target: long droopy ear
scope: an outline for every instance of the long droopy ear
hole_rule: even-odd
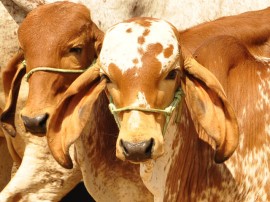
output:
[[[99,71],[99,67],[98,62],[96,64],[81,75],[75,80],[67,90],[63,99],[59,103],[56,108],[49,121],[47,135],[48,140],[48,144],[50,148],[52,154],[58,163],[64,167],[70,169],[73,167],[72,161],[69,154],[69,149],[70,145],[76,141],[82,133],[84,128],[87,123],[88,118],[85,114],[90,114],[92,110],[92,107],[99,95],[105,87],[105,81],[100,82]]]
[[[10,135],[14,138],[16,136],[15,123],[14,123],[17,100],[20,87],[21,81],[26,72],[26,70],[22,62],[24,58],[22,52],[18,52],[11,60],[3,71],[2,73],[3,87],[5,95],[6,101],[5,107],[0,117],[0,121],[3,129],[4,130]]]
[[[185,78],[182,83],[182,87],[185,93],[186,97],[186,102],[191,114],[192,119],[196,121],[204,130],[216,143],[216,150],[214,159],[216,163],[221,163],[228,159],[232,155],[236,148],[238,144],[239,136],[239,131],[236,116],[232,107],[229,103],[227,99],[224,91],[221,85],[215,76],[211,72],[201,65],[193,58],[190,56],[184,59],[184,66]]]

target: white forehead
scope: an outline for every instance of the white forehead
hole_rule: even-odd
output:
[[[103,42],[103,46],[100,55],[100,60],[103,70],[108,74],[108,66],[112,63],[118,67],[119,67],[122,72],[123,73],[129,69],[134,68],[142,68],[142,63],[141,58],[142,56],[139,50],[142,50],[144,54],[147,49],[148,45],[154,44],[158,43],[162,45],[163,51],[155,57],[161,62],[162,67],[161,72],[168,68],[168,64],[175,60],[179,53],[178,46],[178,41],[172,28],[170,24],[165,21],[161,20],[152,20],[146,19],[147,22],[151,22],[151,26],[145,26],[136,22],[126,22],[120,23],[111,28],[106,32],[105,37]],[[164,57],[164,50],[172,46],[173,48],[172,55]],[[139,37],[142,37],[144,41],[143,43],[139,43]]]

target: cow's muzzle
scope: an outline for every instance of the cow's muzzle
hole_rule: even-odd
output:
[[[21,116],[22,119],[25,127],[27,129],[25,130],[34,134],[45,134],[46,132],[46,123],[49,116],[47,113],[32,117],[34,118],[22,115]]]
[[[126,141],[120,140],[120,146],[122,150],[126,160],[128,160],[134,162],[139,162],[146,161],[150,159],[151,159],[152,150],[154,146],[154,142],[155,143],[153,138],[151,138],[147,141],[145,141],[137,143],[133,143]]]

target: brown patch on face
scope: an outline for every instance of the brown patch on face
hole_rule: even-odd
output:
[[[116,64],[112,63],[110,63],[108,67],[108,69],[114,68],[118,68],[118,66]]]
[[[110,63],[108,67],[109,74],[113,81],[116,82],[116,85],[120,85],[122,82],[122,73],[120,69],[116,64],[112,63]]]
[[[147,47],[147,48],[146,52],[144,52],[141,59],[143,68],[140,69],[141,73],[139,74],[143,76],[142,80],[143,85],[147,89],[143,89],[144,92],[146,92],[150,89],[153,89],[154,87],[153,85],[155,84],[154,80],[158,79],[160,70],[162,66],[161,62],[157,59],[157,55],[163,52],[163,47],[160,43],[156,43],[154,44],[149,44]]]
[[[126,30],[127,33],[131,33],[132,32],[132,28],[130,28]]]
[[[138,64],[138,59],[136,58],[131,61],[135,64]]]
[[[142,54],[143,56],[144,52],[142,48],[138,48],[138,52],[141,56]]]
[[[149,21],[136,21],[136,23],[144,27],[150,27],[151,26],[151,22]]]
[[[147,48],[147,53],[154,54],[152,55],[156,56],[162,52],[163,51],[163,47],[160,43],[156,43],[154,44],[149,44]]]
[[[145,29],[144,33],[143,31],[143,36],[147,36],[150,32],[150,30],[149,29]]]
[[[108,67],[109,74],[112,76],[113,76],[114,72],[118,70],[119,70],[119,68],[116,64],[112,63],[110,63]],[[117,73],[119,73],[118,71]]]
[[[174,48],[172,44],[170,46],[165,49],[163,53],[165,58],[169,58],[173,53]]]
[[[134,22],[144,27],[150,27],[152,22],[149,20],[147,19],[151,19],[152,21],[152,18],[144,17],[134,17],[136,18],[131,18],[131,19],[124,21],[127,22]]]
[[[159,60],[155,57],[159,54],[162,53],[163,49],[163,47],[160,43],[156,43],[154,44],[149,44],[147,47],[147,48],[146,52],[143,52],[142,60],[143,66],[153,67],[155,68],[151,70],[152,73],[155,69],[155,71],[159,72],[161,68],[161,64]],[[148,68],[142,68],[145,69],[146,71],[150,71],[149,70]],[[148,75],[147,73],[146,75]]]
[[[139,36],[141,37],[138,37],[138,43],[142,45],[145,41],[145,38],[143,36]]]

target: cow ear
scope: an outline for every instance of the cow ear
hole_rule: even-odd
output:
[[[25,66],[22,63],[23,59],[23,54],[22,52],[18,52],[11,60],[3,71],[2,73],[3,87],[5,95],[6,100],[5,107],[1,115],[0,119],[2,128],[10,135],[14,137],[16,136],[15,124],[14,123],[17,100],[20,87],[21,81],[26,72]]]
[[[238,125],[237,121],[236,116],[232,107],[229,103],[227,99],[224,91],[221,85],[214,75],[208,70],[197,62],[194,58],[189,57],[184,60],[184,68],[185,76],[182,82],[182,86],[186,96],[186,102],[188,107],[191,114],[192,119],[199,124],[210,137],[215,141],[216,145],[216,150],[214,159],[216,163],[221,163],[228,159],[233,153],[238,145],[239,133]]]
[[[94,22],[92,22],[90,28],[91,26],[91,34],[90,38],[94,39],[94,45],[96,53],[97,57],[98,56],[101,50],[104,37],[104,32],[101,31]]]
[[[48,144],[52,154],[58,163],[64,167],[69,169],[73,167],[72,161],[69,154],[69,147],[78,139],[82,132],[87,122],[89,116],[86,116],[91,113],[92,107],[99,95],[105,87],[105,81],[100,82],[99,71],[99,66],[96,64],[81,75],[72,83],[65,93],[64,98],[60,101],[55,110],[52,114],[48,124],[47,136],[48,140]]]

